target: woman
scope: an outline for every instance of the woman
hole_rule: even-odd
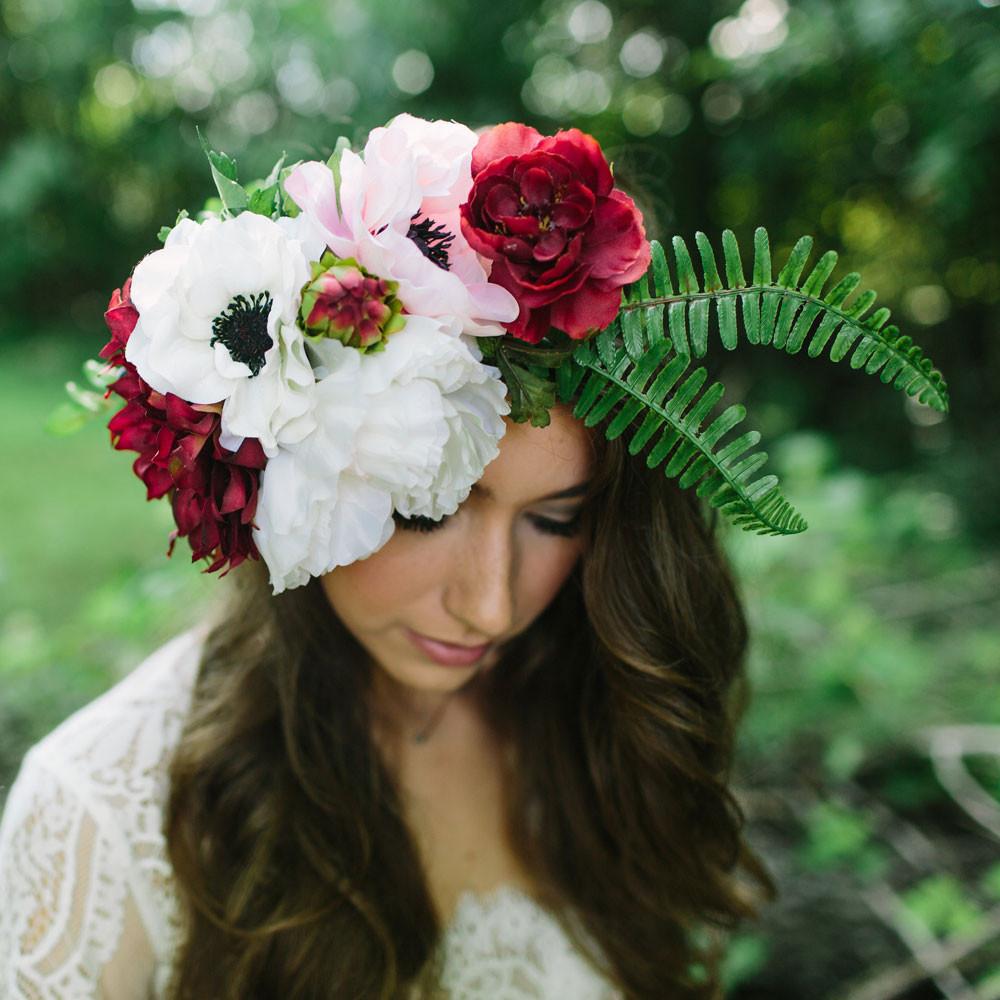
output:
[[[751,288],[727,232],[724,288],[703,238],[704,292],[676,243],[679,294],[632,201],[617,188],[596,141],[572,129],[549,138],[511,122],[477,137],[463,126],[402,116],[370,136],[362,156],[340,147],[330,163],[301,164],[250,192],[237,186],[234,163],[210,152],[225,211],[179,222],[111,300],[110,389],[127,403],[109,422],[114,446],[139,452],[134,467],[151,497],[170,496],[178,531],[212,570],[233,569],[233,602],[214,624],[182,635],[31,750],[10,796],[0,837],[0,983],[14,997],[390,997],[693,998],[719,995],[717,931],[750,916],[771,882],[742,840],[740,811],[728,786],[735,722],[743,702],[746,629],[740,601],[714,535],[716,508],[757,531],[793,533],[805,526],[749,454],[757,435],[722,440],[743,418],[740,406],[706,421],[722,390],[688,365],[705,347],[709,299],[715,297],[723,340],[734,335],[737,288],[748,338],[802,347],[814,319],[817,355],[835,332],[840,357],[856,339],[871,372],[927,399],[944,386],[911,342],[839,308],[852,278],[820,298],[834,263],[825,255],[800,290],[803,242],[773,284],[766,238],[758,231]]]
[[[455,515],[436,523],[397,518],[397,531],[380,551],[275,599],[255,563],[238,569],[232,608],[205,637],[176,640],[113,690],[66,723],[31,753],[9,803],[4,860],[13,911],[31,911],[29,938],[5,942],[6,981],[52,991],[126,999],[166,988],[171,960],[177,963],[176,996],[384,996],[425,974],[458,996],[627,996],[709,996],[710,986],[694,984],[689,967],[698,957],[689,934],[701,921],[728,925],[751,910],[736,882],[740,865],[764,881],[741,841],[739,813],[726,786],[732,739],[731,693],[739,687],[746,628],[730,575],[695,500],[556,407],[548,428],[509,423],[496,457]],[[547,948],[542,954],[505,954],[503,933],[488,951],[476,935],[520,919]],[[577,915],[565,932],[581,939],[571,947],[536,910]],[[435,941],[450,924],[449,954],[435,955]],[[607,986],[583,963],[604,958]],[[486,650],[440,649],[423,637]],[[38,825],[49,833],[42,858]]]

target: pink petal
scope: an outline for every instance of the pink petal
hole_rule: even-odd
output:
[[[539,220],[532,215],[527,215],[523,216],[516,216],[505,218],[503,221],[511,235],[518,236],[536,236],[540,231]]]
[[[650,246],[646,239],[641,217],[632,200],[622,192],[615,190],[609,198],[599,199],[594,211],[593,224],[588,233],[582,258],[590,267],[591,276],[596,279],[613,279],[616,285],[626,284],[637,279],[648,267],[650,259]]]
[[[551,213],[552,220],[556,225],[565,229],[579,229],[586,223],[591,213],[587,207],[575,202],[562,201],[553,207]]]
[[[567,160],[578,177],[599,196],[607,196],[613,188],[613,179],[609,166],[598,142],[594,137],[574,128],[568,130],[564,130],[542,140],[538,145],[539,150],[561,156]]]
[[[565,248],[567,241],[565,233],[558,229],[545,232],[535,244],[533,254],[535,261],[549,261],[555,259]]]
[[[553,187],[551,179],[548,173],[539,167],[535,166],[527,170],[522,177],[520,184],[521,192],[529,205],[536,207],[542,207],[551,203],[553,192]]]
[[[596,290],[592,285],[586,285],[577,291],[554,302],[551,307],[551,322],[553,326],[564,331],[573,339],[585,339],[593,333],[609,325],[616,316],[621,300],[621,288],[611,291]]]
[[[517,215],[520,208],[520,201],[514,189],[507,184],[498,184],[490,189],[484,200],[483,207],[484,211],[490,218],[497,219]]]
[[[520,155],[534,148],[542,138],[541,134],[535,129],[516,122],[507,122],[498,125],[481,135],[472,153],[471,170],[473,178],[488,164],[504,157]]]
[[[352,240],[352,235],[349,227],[338,211],[333,174],[324,163],[317,161],[307,161],[299,165],[289,174],[284,183],[285,189],[302,211],[312,214],[331,236],[339,239]]]

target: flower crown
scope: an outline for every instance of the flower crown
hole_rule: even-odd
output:
[[[212,573],[263,557],[275,594],[374,553],[394,533],[393,515],[437,519],[454,512],[497,453],[505,416],[544,427],[557,399],[610,440],[630,430],[628,448],[749,530],[774,535],[802,531],[806,522],[779,493],[776,476],[756,474],[765,460],[756,431],[730,436],[746,414],[734,404],[709,420],[724,391],[692,362],[706,354],[713,313],[724,348],[738,346],[738,312],[748,343],[843,360],[945,412],[948,398],[943,377],[882,308],[865,318],[876,297],[870,290],[845,303],[861,279],[853,272],[822,294],[838,257],[828,251],[801,280],[813,241],[803,236],[774,280],[767,233],[756,230],[751,282],[747,283],[733,232],[723,232],[724,282],[709,239],[697,232],[700,281],[684,240],[672,239],[676,288],[663,246],[646,238],[641,213],[621,189],[596,139],[573,128],[547,137],[520,123],[504,123],[478,135],[462,124],[401,115],[371,132],[361,153],[341,139],[328,162],[277,163],[266,179],[244,188],[232,158],[205,147],[220,200],[193,219],[184,212],[111,299],[105,318],[112,336],[88,371],[108,408],[112,392],[126,402],[108,422],[114,448],[139,452],[133,466],[151,498],[169,496],[179,535]],[[77,398],[94,409],[97,396],[70,385]]]

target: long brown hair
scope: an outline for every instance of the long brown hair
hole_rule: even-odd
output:
[[[584,511],[587,552],[546,612],[507,646],[489,677],[489,706],[516,749],[518,763],[509,802],[511,833],[517,852],[546,900],[563,914],[580,947],[631,998],[707,998],[719,996],[719,934],[754,914],[755,896],[772,894],[770,878],[742,840],[743,816],[728,787],[735,728],[745,702],[746,624],[738,593],[716,537],[716,516],[701,509],[698,499],[597,433],[593,439],[596,473]],[[177,999],[400,997],[428,972],[441,931],[412,837],[403,819],[398,792],[371,739],[366,695],[371,672],[365,652],[334,614],[317,580],[273,598],[260,565],[240,566],[232,607],[207,638],[186,731],[173,760],[167,826],[169,852],[188,925],[172,988]]]

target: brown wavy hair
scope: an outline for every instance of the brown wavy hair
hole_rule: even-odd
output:
[[[729,788],[735,726],[746,705],[746,621],[732,574],[718,544],[715,512],[705,512],[696,497],[595,433],[595,476],[582,514],[587,551],[554,601],[524,633],[507,643],[487,682],[493,721],[513,743],[518,761],[508,803],[511,839],[522,862],[581,950],[632,999],[719,997],[724,931],[753,916],[760,899],[773,896],[773,883],[742,837],[743,815]],[[172,986],[174,998],[401,998],[433,969],[440,928],[413,838],[404,821],[399,794],[372,741],[367,696],[371,670],[366,654],[332,610],[317,580],[274,598],[259,563],[237,569],[233,603],[206,640],[189,719],[172,764],[166,834],[187,927]]]

